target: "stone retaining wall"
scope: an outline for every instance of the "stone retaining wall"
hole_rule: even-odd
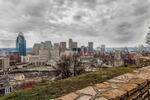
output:
[[[139,57],[139,60],[140,66],[145,67],[145,66],[149,66],[150,64],[150,57]]]
[[[94,86],[90,86],[77,91],[69,94],[65,96],[55,99],[56,100],[150,100],[150,66],[146,67],[144,67],[134,71],[132,73],[128,73],[114,78],[102,83],[96,84]]]

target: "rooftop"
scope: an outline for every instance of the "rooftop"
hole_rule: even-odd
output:
[[[6,87],[11,86],[9,82],[6,80],[0,80],[0,83],[3,83],[3,87]]]

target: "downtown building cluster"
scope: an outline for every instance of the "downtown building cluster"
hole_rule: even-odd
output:
[[[79,55],[82,56],[82,59],[88,59],[94,58],[94,55],[96,52],[93,47],[93,42],[88,42],[88,46],[84,46],[78,47],[78,42],[75,42],[71,39],[69,39],[68,44],[68,48],[66,42],[55,43],[51,44],[53,43],[51,41],[47,41],[39,43],[35,43],[33,46],[33,52],[29,53],[31,54],[26,54],[26,41],[24,36],[22,32],[20,32],[17,37],[16,42],[16,50],[14,51],[9,51],[9,55],[8,53],[7,55],[5,51],[0,51],[0,70],[9,70],[7,69],[11,66],[16,66],[19,62],[19,66],[21,62],[23,64],[28,64],[26,63],[36,66],[41,66],[53,64],[55,61],[59,60],[60,55],[63,53],[78,52]],[[102,46],[103,51],[102,49],[101,51],[105,52],[105,46]]]
[[[75,42],[71,39],[69,39],[68,44],[68,48],[66,42],[55,43],[51,44],[53,43],[51,41],[47,41],[39,43],[35,43],[33,46],[33,52],[29,53],[31,54],[26,54],[26,41],[24,36],[22,32],[20,32],[17,37],[16,42],[16,50],[14,51],[10,51],[8,55],[7,56],[5,51],[0,51],[0,70],[4,70],[3,69],[7,70],[10,66],[14,66],[18,64],[18,62],[20,66],[20,63],[25,64],[29,64],[34,66],[38,66],[51,65],[56,62],[59,58],[61,54],[73,52],[78,52],[79,56],[80,54],[81,59],[83,62],[87,62],[95,57],[100,56],[106,59],[106,58],[103,56],[108,55],[111,57],[106,56],[107,58],[108,59],[113,58],[112,55],[112,54],[116,55],[118,54],[117,52],[119,51],[106,51],[105,49],[105,45],[101,45],[101,47],[99,46],[95,49],[94,50],[93,42],[88,42],[88,44],[89,45],[85,46],[78,47],[78,42]],[[139,51],[141,51],[144,49],[143,45],[139,45]],[[123,57],[122,60],[118,60],[118,61],[123,62]],[[118,64],[118,66],[121,66],[123,64]],[[119,52],[121,53],[124,52],[120,50]]]
[[[68,49],[67,47],[67,43],[65,42],[55,43],[54,42],[53,45],[51,41],[47,41],[39,43],[35,43],[33,47],[33,52],[30,54],[26,56],[21,56],[21,62],[26,63],[28,63],[35,66],[38,66],[51,65],[60,59],[60,55],[63,54],[67,54],[73,52],[78,52],[78,53],[81,57],[83,60],[84,62],[84,59],[90,60],[90,59],[94,58],[94,55],[96,52],[93,47],[93,42],[89,42],[88,45],[89,46],[84,46],[78,47],[78,43],[73,41],[72,39],[69,39],[68,44]],[[105,52],[105,47],[103,44],[102,47],[103,47],[101,51]]]

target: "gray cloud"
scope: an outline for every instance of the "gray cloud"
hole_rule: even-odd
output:
[[[128,32],[124,32],[128,30],[132,27],[132,24],[131,24],[127,22],[121,22],[116,28],[118,29],[116,29],[118,34],[121,35],[126,35],[130,33]]]
[[[50,40],[54,42],[68,41],[68,38],[73,38],[74,41],[79,40],[81,45],[89,41],[97,42],[95,46],[102,42],[109,46],[114,45],[114,46],[129,45],[137,45],[142,43],[145,34],[142,34],[147,31],[147,27],[150,21],[150,5],[149,7],[150,0],[145,0],[144,2],[140,0],[100,0],[43,0],[37,0],[33,1],[29,0],[0,0],[0,27],[2,32],[0,32],[1,37],[0,42],[1,42],[0,47],[13,45],[14,44],[7,45],[9,42],[6,43],[6,39],[12,41],[16,39],[17,34],[21,31],[24,33],[29,47],[33,46],[34,42],[39,41]],[[2,42],[5,42],[6,44],[2,46]],[[138,42],[137,38],[141,38]]]
[[[150,8],[149,3],[150,5],[150,1],[149,0],[145,0],[144,2],[140,0],[136,0],[138,1],[134,3],[133,6],[135,10],[134,9],[133,15],[135,16],[139,16],[149,12]]]
[[[74,18],[73,19],[76,21],[81,21],[82,17],[81,15],[76,15],[72,17]]]

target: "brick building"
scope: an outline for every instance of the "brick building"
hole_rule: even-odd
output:
[[[10,66],[12,66],[19,62],[19,58],[20,60],[19,55],[20,54],[15,54],[17,55],[8,55],[6,56],[10,58]]]

